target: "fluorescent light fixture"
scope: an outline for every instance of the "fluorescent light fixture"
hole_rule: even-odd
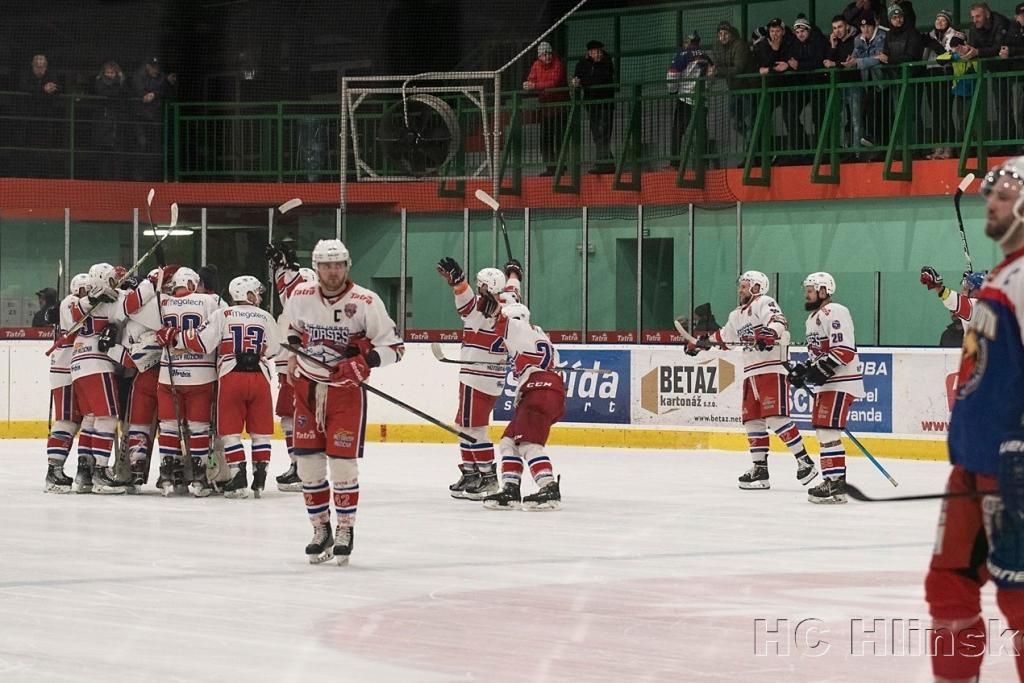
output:
[[[145,236],[154,237],[152,236],[162,237],[168,234],[171,236],[189,236],[193,234],[194,230],[190,228],[179,228],[157,228],[156,230],[150,229],[144,230],[142,234]]]

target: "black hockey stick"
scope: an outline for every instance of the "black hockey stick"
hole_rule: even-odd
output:
[[[58,301],[57,315],[53,325],[54,339],[55,344],[61,336],[60,331],[60,311],[59,302],[64,298],[59,295],[63,291],[61,283],[63,275],[63,259],[58,259],[57,291]],[[53,392],[51,389],[49,399],[48,422],[47,434],[49,435],[52,427],[54,412],[54,405]]]
[[[482,189],[477,189],[474,194],[477,199],[492,209],[496,214],[499,220],[509,261],[514,260],[512,254],[510,243],[505,222],[502,213],[500,209],[500,205],[496,199]]]
[[[443,363],[466,365],[474,365],[491,366],[507,364],[508,360],[503,363],[486,361],[478,361],[455,359],[446,357],[438,342],[431,343],[431,350],[436,359]],[[553,372],[589,372],[604,375],[618,375],[618,372],[610,369],[600,368],[577,368],[567,366],[553,368]]]
[[[961,198],[968,187],[975,179],[974,173],[968,173],[962,180],[955,191],[953,200],[961,238],[967,270],[967,272],[973,272],[973,268],[960,207]]]
[[[451,426],[384,392],[363,382],[361,386],[367,391],[406,410],[440,428],[459,437],[469,443],[476,443],[477,441],[474,437],[462,432]],[[282,347],[304,358],[310,362],[332,372],[335,368],[294,345],[287,343],[281,343]]]
[[[846,493],[854,499],[863,502],[898,502],[928,500],[937,500],[961,498],[977,498],[989,495],[999,495],[999,491],[973,491],[950,493],[930,494],[926,494],[881,498],[877,498],[866,495],[858,488],[846,482],[845,487]]]

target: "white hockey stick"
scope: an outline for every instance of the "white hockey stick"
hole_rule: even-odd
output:
[[[686,330],[680,321],[674,319],[673,323],[676,330],[683,338],[688,343],[696,344],[700,341]],[[709,341],[712,345],[712,348],[716,346],[727,346],[748,347],[753,346],[742,342],[713,342]]]
[[[970,185],[975,179],[974,173],[968,173],[962,180],[955,191],[954,198],[954,205],[961,238],[967,270],[967,272],[973,272],[973,268],[960,207],[960,202],[964,193]]]
[[[500,209],[500,205],[496,199],[482,189],[477,189],[474,194],[475,197],[490,208],[495,212],[499,220],[506,248],[507,255],[509,262],[513,260],[510,243],[504,219]]]
[[[503,364],[486,361],[472,361],[449,358],[444,355],[439,343],[435,342],[431,344],[431,350],[436,359],[443,363],[448,363],[464,365],[483,365],[491,366]],[[601,368],[576,368],[567,366],[565,367],[556,367],[553,371],[589,372],[604,375],[619,375],[617,371]]]

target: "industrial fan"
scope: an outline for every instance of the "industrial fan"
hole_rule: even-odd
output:
[[[459,123],[454,111],[445,101],[433,95],[425,94],[412,94],[391,104],[385,109],[377,134],[377,140],[390,167],[399,174],[414,177],[437,175],[439,171],[453,160],[461,142]]]

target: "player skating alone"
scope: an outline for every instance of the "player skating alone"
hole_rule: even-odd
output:
[[[460,478],[449,487],[453,498],[480,500],[498,490],[493,445],[487,432],[494,405],[504,386],[507,354],[500,337],[495,331],[496,315],[485,315],[484,308],[493,306],[496,299],[511,303],[520,301],[521,265],[513,260],[505,265],[504,271],[487,267],[477,273],[475,290],[470,287],[461,266],[450,256],[439,260],[437,270],[453,290],[456,309],[463,321],[463,336],[460,359],[477,363],[486,362],[491,365],[463,365],[461,369],[456,423],[462,431],[475,439],[476,443],[460,442]]]
[[[956,292],[945,286],[942,276],[932,266],[925,266],[921,268],[920,282],[930,290],[935,291],[945,307],[966,327],[966,323],[971,319],[974,304],[977,293],[984,282],[985,272],[965,272],[962,279],[960,292]]]
[[[47,440],[47,455],[48,463],[44,491],[52,493],[69,493],[74,483],[64,472],[64,465],[82,420],[75,401],[70,366],[74,337],[59,344],[50,357],[49,375],[53,410],[53,420]],[[65,320],[71,319],[71,304],[87,294],[90,287],[89,274],[81,273],[71,278],[70,293],[59,305],[60,317]],[[76,489],[84,494],[92,491],[92,466],[89,455],[80,455],[77,475],[78,485]],[[55,340],[62,340],[63,329],[56,329]]]
[[[807,276],[803,283],[805,291],[805,309],[810,311],[805,327],[808,359],[794,367],[789,377],[794,386],[815,387],[812,421],[820,447],[820,460],[823,482],[808,491],[808,500],[814,503],[846,503],[845,482],[845,452],[840,433],[846,426],[851,404],[865,395],[861,363],[857,351],[852,316],[846,307],[831,300],[837,286],[832,276],[824,272],[816,272]]]
[[[737,480],[741,489],[769,489],[770,485],[767,462],[769,447],[769,428],[777,434],[793,454],[797,464],[796,477],[801,484],[807,484],[816,476],[817,471],[803,444],[799,431],[790,418],[789,389],[786,366],[790,336],[788,322],[775,300],[768,295],[769,283],[767,276],[759,271],[746,271],[738,280],[738,307],[731,312],[725,325],[711,337],[703,336],[695,343],[689,343],[685,353],[692,355],[711,348],[713,344],[743,344],[744,377],[742,391],[742,418],[754,466]]]
[[[956,397],[949,427],[948,447],[952,466],[946,489],[952,495],[983,491],[998,491],[993,495],[948,499],[943,502],[934,552],[925,583],[926,598],[933,621],[929,631],[934,681],[977,681],[986,647],[986,624],[982,616],[980,590],[990,577],[995,581],[997,602],[1013,635],[1018,680],[1024,681],[1024,657],[1020,655],[1024,628],[1024,390],[1024,346],[1022,340],[1024,321],[1024,157],[1015,157],[992,169],[985,177],[980,190],[987,201],[985,234],[1000,246],[1005,258],[988,275],[978,297],[964,337]]]
[[[273,404],[270,385],[270,359],[280,351],[280,341],[276,322],[269,312],[261,309],[263,286],[254,276],[238,276],[229,283],[228,290],[233,304],[213,312],[205,323],[198,328],[185,330],[181,333],[183,346],[192,353],[203,354],[216,350],[219,381],[217,400],[217,430],[232,477],[224,486],[225,498],[243,498],[247,496],[247,483],[245,453],[241,438],[243,427],[250,436],[253,471],[252,490],[258,498],[265,487],[266,475],[271,455],[271,439],[273,431]]]
[[[558,363],[558,354],[548,337],[541,328],[530,324],[530,312],[522,303],[504,305],[497,315],[494,328],[508,350],[517,384],[513,417],[503,433],[499,446],[502,462],[502,489],[484,498],[484,508],[491,510],[523,509],[532,510],[557,510],[560,506],[560,477],[555,479],[550,459],[544,450],[551,426],[561,418],[564,412],[565,391],[561,376],[553,370]],[[525,459],[539,491],[521,498],[520,485]],[[488,308],[490,316],[496,315]]]
[[[312,259],[319,283],[302,283],[291,292],[285,311],[291,323],[289,342],[303,346],[305,351],[334,369],[329,370],[294,354],[289,358],[289,376],[295,391],[295,418],[294,449],[303,486],[304,502],[315,533],[305,550],[311,564],[322,563],[336,556],[339,564],[347,564],[354,542],[354,529],[359,493],[357,458],[362,455],[365,438],[366,392],[361,386],[373,369],[400,361],[405,349],[396,327],[377,294],[352,282],[348,277],[351,265],[350,253],[339,239],[320,240],[313,250]],[[332,537],[330,504],[332,491],[338,524]]]

